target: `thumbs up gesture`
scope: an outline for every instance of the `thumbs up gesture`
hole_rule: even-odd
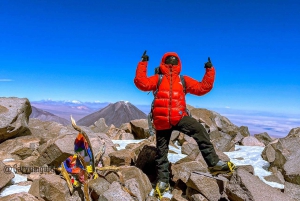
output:
[[[142,61],[149,61],[149,56],[147,55],[146,54],[147,51],[145,50],[141,58],[142,58]]]
[[[211,63],[210,57],[208,57],[208,62],[206,62],[204,67],[206,68],[210,68],[214,65]]]

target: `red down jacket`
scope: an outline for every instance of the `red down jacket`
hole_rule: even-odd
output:
[[[170,129],[173,125],[177,125],[183,116],[187,116],[185,96],[180,78],[181,64],[180,58],[178,65],[164,64],[165,58],[172,55],[179,58],[177,54],[173,52],[170,52],[163,55],[160,65],[160,70],[163,75],[162,80],[155,98],[154,99],[153,116],[153,120],[154,126],[156,130],[161,130]],[[189,93],[200,96],[205,94],[209,92],[213,86],[215,75],[215,71],[214,67],[210,68],[206,68],[206,72],[201,82],[187,76],[183,76],[186,84],[186,93]],[[152,75],[154,76],[147,77],[147,68],[148,62],[144,61],[143,62],[139,62],[136,70],[136,74],[134,82],[138,89],[145,91],[155,91],[156,89],[159,78],[158,74]]]

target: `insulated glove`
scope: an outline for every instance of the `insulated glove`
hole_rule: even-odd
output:
[[[146,55],[147,50],[145,50],[141,58],[142,58],[142,61],[149,61],[149,57],[150,56]]]
[[[208,62],[206,62],[204,67],[207,68],[211,68],[213,66],[211,62],[210,57],[208,57]]]

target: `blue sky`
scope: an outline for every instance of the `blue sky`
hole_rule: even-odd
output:
[[[0,97],[26,97],[32,101],[44,99],[61,100],[71,100],[111,102],[126,100],[136,104],[150,104],[153,96],[137,89],[133,83],[136,67],[144,50],[148,50],[149,60],[148,75],[152,75],[155,67],[159,65],[161,58],[165,52],[173,51],[178,53],[182,61],[182,74],[201,80],[205,72],[203,66],[209,55],[216,69],[216,79],[213,91],[202,97],[187,95],[187,102],[195,107],[216,108],[226,108],[300,114],[300,108],[300,61],[299,57],[300,47],[300,2],[296,0],[280,1],[276,0],[214,1],[183,0],[131,1],[118,0],[114,1],[103,0],[99,1],[42,1],[38,0],[24,1],[0,1]]]

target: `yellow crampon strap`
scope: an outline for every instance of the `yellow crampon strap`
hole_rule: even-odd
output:
[[[86,170],[88,173],[92,173],[93,171],[93,169],[91,165],[87,165],[89,166],[86,166]]]
[[[96,171],[95,173],[94,171],[93,175],[94,176],[91,178],[96,179],[99,177]]]
[[[165,192],[169,191],[169,187],[164,190],[166,191],[162,192],[160,192],[159,186],[157,183],[155,190],[155,195],[158,195],[158,198],[161,199],[163,194]]]
[[[73,186],[78,187],[80,186],[80,183],[76,180],[74,180],[73,185]]]
[[[160,190],[158,186],[158,184],[155,189],[155,195],[157,195],[160,200],[162,197]]]
[[[236,166],[234,165],[235,164],[229,161],[227,163],[230,170],[232,173],[236,168]]]

